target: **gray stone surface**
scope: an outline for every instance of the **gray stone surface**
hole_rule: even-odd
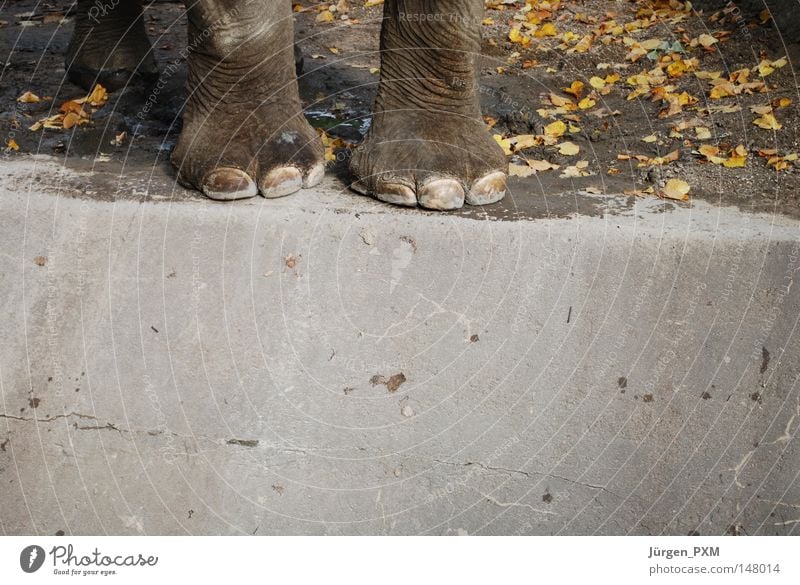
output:
[[[800,512],[800,414],[798,317],[800,305],[800,223],[776,216],[755,216],[701,202],[685,205],[594,195],[606,212],[502,221],[496,218],[401,211],[342,192],[333,178],[316,191],[281,200],[220,205],[196,200],[147,182],[108,180],[98,192],[95,178],[41,158],[0,163],[0,283],[3,329],[0,365],[0,532],[50,534],[464,534],[796,534]],[[514,194],[520,205],[533,194]]]

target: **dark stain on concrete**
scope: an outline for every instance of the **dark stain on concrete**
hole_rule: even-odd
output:
[[[236,445],[251,448],[257,447],[259,444],[259,440],[252,440],[232,439],[227,440],[227,444],[232,445]]]
[[[762,346],[762,362],[760,370],[760,374],[764,374],[767,370],[771,359],[770,353],[766,347]]]

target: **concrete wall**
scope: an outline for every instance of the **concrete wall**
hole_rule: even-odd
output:
[[[98,192],[97,176],[66,174],[49,162],[28,167],[3,162],[0,192],[0,297],[4,341],[0,349],[0,531],[5,534],[280,534],[689,534],[789,534],[797,531],[800,407],[800,286],[800,224],[777,217],[754,216],[697,202],[690,206],[594,195],[603,213],[513,221],[401,211],[335,190],[335,181],[286,200],[221,205],[192,201],[151,182],[148,202],[139,201],[149,184],[126,178]]]

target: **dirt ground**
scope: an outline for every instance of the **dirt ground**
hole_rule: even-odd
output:
[[[577,1],[495,0],[488,2],[484,31],[481,90],[485,117],[509,150],[516,176],[512,178],[513,205],[563,194],[562,205],[578,205],[568,194],[594,195],[627,193],[631,198],[672,195],[684,180],[690,190],[687,203],[670,200],[665,206],[689,205],[695,197],[757,211],[800,217],[800,165],[797,160],[800,99],[794,65],[800,56],[799,46],[785,43],[770,20],[741,12],[732,4],[726,10],[697,13],[679,1]],[[0,3],[0,151],[4,157],[22,157],[35,153],[58,156],[69,166],[119,174],[142,172],[175,179],[167,158],[180,130],[180,112],[185,96],[185,21],[182,2],[158,0],[147,7],[146,19],[166,87],[154,101],[151,88],[133,87],[111,94],[107,104],[92,112],[90,122],[70,129],[28,129],[38,120],[57,113],[60,105],[85,93],[65,79],[63,59],[72,26],[68,1],[13,0]],[[382,8],[353,0],[330,3],[295,2],[297,39],[306,57],[301,89],[311,123],[348,145],[357,143],[369,124],[369,113],[378,78],[378,35]],[[333,162],[332,171],[346,183],[346,164]],[[27,90],[44,99],[36,103],[18,101]],[[177,199],[199,197],[174,186]],[[139,116],[148,100],[153,101],[145,116]],[[509,210],[508,200],[496,208]]]

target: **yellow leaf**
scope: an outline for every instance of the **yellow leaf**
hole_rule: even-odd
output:
[[[577,155],[580,151],[580,147],[572,142],[565,142],[560,145],[559,150],[559,154],[566,156],[573,156]]]
[[[38,96],[29,91],[27,91],[17,98],[18,103],[38,103],[42,100]]]
[[[316,22],[320,23],[321,22],[333,22],[335,19],[332,12],[329,10],[324,10],[318,14],[316,18]]]
[[[719,42],[716,38],[708,34],[701,34],[697,39],[699,44],[705,48],[709,48],[715,44]]]
[[[557,36],[557,32],[556,28],[554,24],[549,22],[544,24],[541,28],[534,33],[534,36],[538,38],[547,37],[552,37]]]
[[[546,136],[553,137],[557,138],[563,136],[567,128],[564,122],[559,120],[548,125],[544,127],[544,132]]]
[[[679,179],[670,179],[662,192],[662,196],[669,199],[684,201],[689,199],[688,193],[690,192],[690,186],[686,181]]]
[[[588,52],[592,45],[594,38],[592,34],[587,34],[570,50],[579,53],[584,53]]]
[[[586,110],[591,108],[595,106],[596,105],[596,101],[590,97],[586,97],[579,102],[578,107],[582,110]]]
[[[773,108],[772,105],[766,105],[762,106],[753,106],[749,108],[751,112],[756,114],[763,115],[768,114],[773,112]]]
[[[527,164],[537,172],[541,172],[549,170],[554,170],[560,168],[560,166],[543,160],[528,160]]]
[[[678,60],[674,61],[667,66],[667,71],[670,77],[681,77],[687,71],[687,67],[684,61]]]
[[[604,79],[597,76],[594,76],[590,78],[589,82],[592,87],[596,89],[602,89],[608,84]]]
[[[724,84],[715,86],[710,93],[710,99],[720,99],[720,98],[733,96],[736,94],[730,91],[730,88]]]
[[[753,121],[753,123],[761,128],[769,130],[780,130],[782,126],[775,117],[772,113],[768,113]]]
[[[583,92],[585,85],[582,81],[575,81],[567,88],[563,88],[563,92],[573,95],[579,99]]]
[[[733,156],[733,157],[726,159],[722,161],[723,166],[730,168],[736,168],[745,167],[746,163],[746,157],[741,157]]]
[[[573,101],[568,98],[562,97],[555,94],[551,93],[549,99],[552,105],[559,107],[569,107],[571,106],[573,110],[575,105]]]
[[[508,168],[508,172],[510,177],[519,177],[526,178],[532,176],[536,171],[527,165],[510,164]]]
[[[522,45],[524,48],[530,45],[532,41],[529,37],[521,33],[519,29],[515,28],[510,30],[508,37],[510,41],[514,43]]]
[[[653,39],[648,39],[643,41],[639,44],[646,52],[652,51],[656,49],[663,44],[663,40],[655,38]]]
[[[505,139],[501,136],[496,134],[495,133],[494,138],[503,150],[506,155],[508,156],[513,154],[513,151],[511,147],[511,142],[509,139]]]
[[[657,141],[657,136],[653,135],[649,135],[651,136],[644,137],[642,140],[643,142],[648,143],[653,143]]]
[[[78,126],[87,121],[79,115],[73,112],[69,112],[64,116],[63,120],[62,125],[64,129],[69,129],[74,126]]]
[[[761,77],[765,77],[769,75],[775,71],[775,69],[769,61],[763,60],[758,66],[758,72]]]
[[[560,168],[559,166],[543,160],[527,160],[525,165],[511,164],[509,166],[509,175],[524,178],[529,177],[537,173]]]
[[[106,89],[100,84],[96,84],[89,95],[84,98],[73,101],[79,104],[89,103],[91,106],[98,107],[104,105],[108,99],[108,95]]]
[[[702,145],[698,150],[700,153],[710,159],[719,155],[720,151],[718,147],[711,145]]]
[[[699,126],[695,128],[695,133],[698,140],[708,140],[712,138],[712,135],[710,129],[706,127]]]
[[[16,141],[12,138],[7,139],[7,149],[10,150],[17,151],[19,150],[19,146]]]
[[[508,140],[514,146],[514,150],[518,152],[524,150],[531,148],[539,144],[535,136],[531,135],[519,135]]]

